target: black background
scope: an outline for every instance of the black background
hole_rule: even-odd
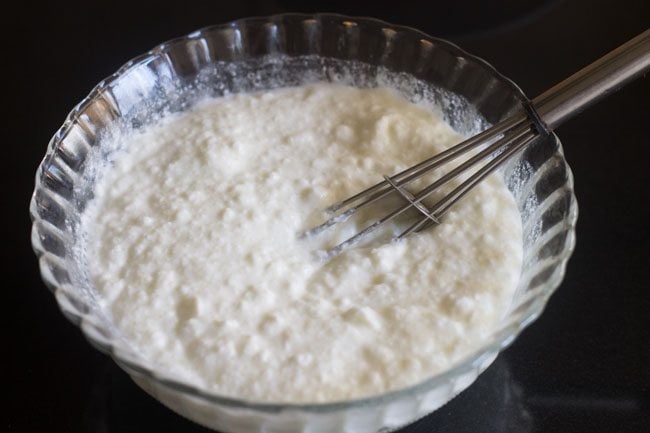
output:
[[[206,430],[177,416],[140,391],[108,358],[95,351],[59,312],[54,299],[41,282],[36,261],[29,245],[28,201],[33,187],[33,175],[49,140],[70,109],[87,94],[94,85],[132,57],[165,40],[191,32],[200,27],[247,16],[290,11],[326,11],[378,17],[393,23],[413,26],[435,36],[446,37],[472,53],[485,58],[532,96],[650,26],[650,3],[646,0],[559,1],[477,0],[370,2],[319,2],[245,0],[225,2],[158,1],[149,3],[81,2],[52,2],[47,6],[23,2],[12,3],[17,11],[4,10],[2,51],[3,117],[3,193],[9,195],[2,212],[5,216],[2,253],[4,292],[2,321],[6,352],[2,359],[3,394],[8,398],[0,428],[9,432],[202,432]],[[438,411],[403,432],[650,432],[650,290],[649,230],[650,218],[650,77],[634,83],[557,130],[574,172],[579,205],[578,242],[564,281],[543,313],[472,387]]]

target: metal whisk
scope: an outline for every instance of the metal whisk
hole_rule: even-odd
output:
[[[305,232],[305,236],[314,236],[337,224],[344,222],[361,209],[380,200],[389,195],[396,194],[404,199],[404,203],[373,222],[357,233],[326,252],[326,258],[334,256],[356,244],[383,225],[410,209],[418,210],[420,218],[394,238],[400,239],[412,233],[440,223],[440,218],[478,183],[494,171],[512,156],[539,137],[547,134],[573,115],[650,69],[650,29],[641,34],[606,55],[548,90],[532,100],[522,100],[522,109],[519,113],[500,122],[481,133],[403,171],[392,176],[384,176],[384,180],[367,189],[331,206],[326,211],[333,215],[322,224]],[[436,169],[472,151],[477,150],[475,154],[418,192],[413,194],[406,189],[407,185]],[[424,205],[423,200],[452,180],[467,172],[485,161],[487,161],[450,192],[429,206]]]

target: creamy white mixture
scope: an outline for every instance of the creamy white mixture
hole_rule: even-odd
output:
[[[88,238],[86,253],[91,277],[106,309],[125,337],[150,361],[191,383],[225,395],[261,401],[288,402],[323,402],[364,396],[411,385],[440,372],[478,346],[507,310],[518,280],[522,257],[521,222],[514,200],[500,178],[492,175],[447,214],[442,225],[399,241],[354,248],[324,263],[313,252],[358,230],[354,225],[309,241],[297,236],[323,217],[317,211],[380,180],[380,175],[394,173],[459,141],[461,137],[431,111],[410,103],[388,90],[366,90],[323,84],[206,100],[189,112],[165,118],[155,126],[120,138],[129,150],[118,155],[97,186],[96,196],[83,217]]]

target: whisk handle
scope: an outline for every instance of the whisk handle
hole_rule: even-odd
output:
[[[622,86],[650,69],[650,29],[649,29],[552,87],[532,100],[533,104],[540,116],[550,129],[554,129],[566,120]]]

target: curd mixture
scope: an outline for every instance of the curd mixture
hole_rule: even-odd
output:
[[[220,394],[259,401],[288,402],[325,402],[365,396],[412,385],[444,370],[477,347],[507,311],[519,278],[522,256],[521,222],[514,200],[501,179],[493,174],[448,213],[440,226],[398,241],[353,248],[326,262],[314,255],[321,243],[339,241],[362,227],[353,226],[307,241],[298,235],[323,219],[318,211],[377,182],[382,174],[395,173],[460,141],[461,137],[431,111],[411,103],[387,89],[362,90],[328,83],[206,100],[188,112],[167,117],[154,126],[120,138],[128,150],[116,154],[114,163],[100,178],[95,197],[82,218],[87,236],[86,253],[91,277],[104,306],[123,335],[150,362],[184,380]]]

